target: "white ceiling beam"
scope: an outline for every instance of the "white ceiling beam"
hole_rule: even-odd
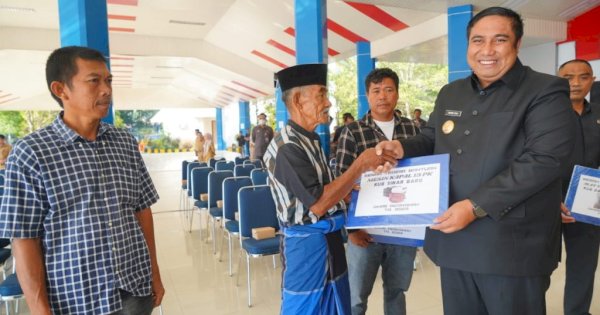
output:
[[[151,36],[110,33],[110,39],[111,53],[115,54],[149,56],[186,57],[197,58],[243,76],[263,85],[272,86],[273,78],[273,73],[269,70],[203,40],[197,40]],[[12,27],[1,27],[0,32],[0,49],[29,50],[46,50],[50,51],[60,46],[60,35],[58,30]]]
[[[371,43],[371,53],[373,58],[397,51],[443,36],[447,35],[447,14],[442,14],[438,16],[422,23],[392,34],[386,37],[376,40]]]

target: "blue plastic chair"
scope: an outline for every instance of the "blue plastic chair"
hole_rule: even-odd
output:
[[[18,280],[16,273],[12,273],[3,280],[0,284],[0,301],[5,304],[6,314],[10,314],[9,302],[14,301],[16,302],[15,309],[15,314],[19,313],[18,312],[19,301],[24,298],[24,295]]]
[[[199,213],[204,209],[208,209],[208,201],[201,201],[201,194],[208,194],[208,174],[214,170],[209,167],[205,166],[203,167],[197,167],[192,170],[190,179],[191,183],[191,187],[192,197],[194,201],[193,207],[190,218],[189,227],[189,231],[191,232],[193,221],[194,209],[198,209]],[[200,214],[200,236],[202,240],[202,217]]]
[[[256,168],[255,167],[254,165],[236,165],[234,168],[234,175],[235,177],[244,176],[250,176],[251,171]]]
[[[238,176],[230,178],[226,178],[223,182],[223,235],[221,239],[221,258],[223,255],[223,246],[222,242],[226,238],[228,242],[228,254],[229,276],[232,276],[232,236],[239,236],[239,223],[236,219],[236,212],[238,212],[238,192],[241,187],[252,186],[251,178],[247,176],[238,177]]]
[[[213,167],[211,168],[216,169],[216,163],[219,161],[225,161],[225,159],[223,158],[211,158],[208,163],[208,166]]]
[[[241,188],[238,193],[239,228],[240,232],[240,250],[246,253],[247,275],[248,299],[248,306],[251,306],[250,257],[258,257],[279,254],[280,248],[280,235],[273,238],[258,240],[252,238],[252,229],[260,227],[272,227],[278,230],[279,228],[276,212],[276,208],[272,197],[270,187],[266,185],[260,185]],[[239,282],[239,270],[241,262],[238,265],[238,274],[237,278]],[[275,268],[275,256],[273,256],[273,263]],[[240,252],[240,260],[242,256]]]
[[[190,177],[191,179],[191,173],[193,168],[205,166],[207,165],[205,163],[197,162],[189,162],[187,165],[187,169],[186,171],[188,180]],[[186,185],[188,200],[192,197],[191,190],[191,181],[187,180],[186,183]],[[186,209],[190,209],[187,207],[186,207]],[[186,205],[187,206],[187,202]]]
[[[184,230],[187,224],[187,220],[190,220],[190,211],[193,209],[190,202],[191,198],[191,181],[187,180],[187,179],[191,178],[191,170],[197,167],[201,167],[204,163],[193,161],[195,162],[188,162],[186,166],[186,186],[185,193],[186,197],[184,200],[181,213],[184,215]]]
[[[253,164],[256,168],[263,168],[265,167],[263,161],[258,159],[253,159],[255,160],[247,160],[243,162],[243,165]]]
[[[223,160],[224,161],[217,161],[216,164],[215,170],[220,171],[224,170],[228,170],[233,171],[235,166],[234,162],[232,161],[228,162]]]
[[[266,185],[267,183],[268,173],[266,169],[253,169],[250,174],[250,175],[252,179],[253,185]]]
[[[179,209],[182,210],[185,208],[185,204],[187,191],[187,178],[188,180],[187,166],[189,163],[189,161],[185,160],[183,161],[182,162],[181,177],[181,181],[180,198]]]
[[[190,162],[186,160],[182,161],[182,189],[187,189],[187,178],[188,180],[187,173],[187,166]],[[184,182],[185,180],[185,184],[184,186]]]
[[[223,193],[222,186],[225,179],[229,177],[233,177],[233,172],[229,170],[222,171],[213,171],[209,173],[208,178],[208,201],[209,219],[211,223],[212,232],[213,254],[216,254],[216,220],[220,220],[223,216],[223,209],[217,206],[217,200],[222,200]]]
[[[235,157],[234,162],[235,160],[235,165],[243,165],[243,162],[249,159],[248,157]]]

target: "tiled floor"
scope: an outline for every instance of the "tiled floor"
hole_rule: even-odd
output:
[[[277,314],[279,310],[280,293],[279,292],[281,268],[273,269],[271,258],[252,259],[252,277],[253,307],[247,308],[247,297],[245,263],[242,261],[239,286],[236,286],[236,273],[231,278],[227,274],[226,255],[220,263],[218,257],[212,254],[212,244],[200,240],[199,221],[196,215],[191,233],[188,233],[183,214],[178,211],[181,161],[193,156],[183,153],[145,155],[144,157],[161,198],[153,208],[158,257],[166,293],[163,303],[163,313],[167,315],[188,314],[224,314]],[[438,268],[420,251],[418,269],[414,274],[410,289],[407,294],[407,302],[408,314],[423,315],[435,315],[443,313],[441,299]],[[557,315],[562,313],[562,289],[564,285],[564,267],[560,266],[553,274],[551,286],[547,294],[548,314]],[[371,296],[368,314],[383,314],[381,279],[378,279]],[[596,289],[591,313],[600,313],[600,295]],[[234,273],[237,267],[238,245],[234,252]],[[159,314],[159,310],[155,310],[154,314]]]

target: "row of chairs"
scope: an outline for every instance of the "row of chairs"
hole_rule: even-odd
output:
[[[217,222],[220,221],[220,227],[222,231],[219,260],[220,262],[224,250],[223,241],[227,239],[228,253],[229,276],[233,275],[232,268],[233,237],[238,237],[240,248],[240,260],[245,252],[246,258],[248,294],[248,306],[251,306],[251,277],[250,258],[272,255],[274,268],[276,268],[275,255],[279,253],[279,236],[270,239],[256,240],[252,238],[252,229],[258,227],[272,227],[278,230],[275,205],[271,196],[270,188],[267,184],[267,173],[260,160],[253,161],[245,160],[241,164],[233,166],[233,170],[220,168],[220,162],[215,163],[215,169],[205,164],[189,163],[183,162],[182,169],[186,167],[188,193],[194,203],[192,209],[188,218],[190,232],[192,225],[194,212],[208,210],[208,219],[206,223],[207,234],[210,223],[213,245],[213,255],[217,252],[216,235]],[[203,194],[207,194],[208,198],[204,200],[199,197]],[[239,272],[240,264],[238,264],[237,281],[239,281]],[[200,231],[202,240],[202,222],[200,222]],[[217,203],[217,199],[222,201],[221,208]]]
[[[188,202],[192,196],[191,191],[191,181],[188,181],[188,177],[190,177],[192,168],[209,166],[213,169],[220,170],[232,170],[234,173],[245,174],[246,170],[236,170],[236,166],[242,166],[248,168],[252,165],[259,168],[262,168],[262,161],[258,160],[254,161],[250,161],[246,158],[235,157],[235,164],[228,162],[223,158],[211,158],[208,163],[193,161],[182,161],[182,184],[180,192],[180,202],[179,209],[182,210],[191,208]],[[186,218],[190,218],[187,215]]]

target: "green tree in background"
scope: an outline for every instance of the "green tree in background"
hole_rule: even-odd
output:
[[[342,124],[342,114],[348,112],[357,117],[358,104],[357,77],[357,66],[355,56],[347,59],[339,61],[333,66],[330,65],[330,71],[328,71],[328,78],[330,93],[335,99],[338,109],[338,117],[334,117],[334,123]]]
[[[276,105],[275,98],[269,98],[271,99],[266,99],[264,105],[264,111],[268,118],[267,123],[274,131],[276,128]]]
[[[115,126],[126,129],[136,136],[138,140],[145,139],[149,145],[155,148],[168,149],[175,149],[179,147],[179,140],[171,139],[169,135],[165,133],[161,125],[155,125],[150,121],[159,110],[123,110],[121,111],[115,111]],[[52,123],[58,114],[58,111],[0,111],[0,134],[4,134],[13,137],[20,138],[39,129]]]
[[[447,65],[406,63],[390,62],[378,62],[376,67],[387,67],[393,70],[398,74],[400,81],[398,107],[402,112],[404,116],[410,117],[415,108],[420,108],[423,113],[423,118],[428,119],[429,115],[433,110],[435,100],[440,89],[447,83],[448,73]]]
[[[39,129],[52,123],[57,116],[59,112],[57,111],[22,111],[21,114],[25,122],[25,134],[31,133]]]
[[[152,127],[151,119],[160,111],[158,110],[119,110],[115,112],[115,117],[123,123],[124,127],[138,129],[149,127]],[[117,121],[117,119],[114,120]]]
[[[23,127],[25,123],[23,117],[19,111],[0,111],[0,134],[8,135],[12,135],[18,137],[22,137]]]
[[[447,65],[406,63],[394,62],[378,62],[376,66],[379,68],[387,67],[395,71],[398,75],[400,80],[399,93],[399,99],[397,108],[401,110],[404,116],[410,117],[415,108],[419,108],[423,111],[423,116],[426,120],[433,109],[435,100],[441,87],[447,83],[448,71]],[[357,117],[358,98],[357,93],[357,71],[356,58],[352,57],[338,62],[330,68],[329,74],[330,92],[335,99],[339,110],[337,119],[339,125],[341,122],[341,115],[346,112],[351,112],[353,116]]]
[[[50,124],[55,119],[58,114],[58,111],[0,111],[0,133],[11,135],[20,138],[41,128]]]
[[[267,117],[267,125],[271,127],[275,130],[276,122],[276,107],[275,96],[262,99],[257,99],[251,103],[250,110],[251,121],[255,119],[257,115],[264,112]],[[251,123],[250,133],[255,125]]]
[[[120,128],[126,128],[126,126],[125,122],[121,116],[120,113],[120,111],[115,111],[114,114],[114,123],[115,127]]]
[[[162,125],[157,129],[155,125],[150,121],[160,110],[119,110],[115,112],[115,126],[117,127],[126,129],[139,139],[141,139],[161,131],[162,129]]]

